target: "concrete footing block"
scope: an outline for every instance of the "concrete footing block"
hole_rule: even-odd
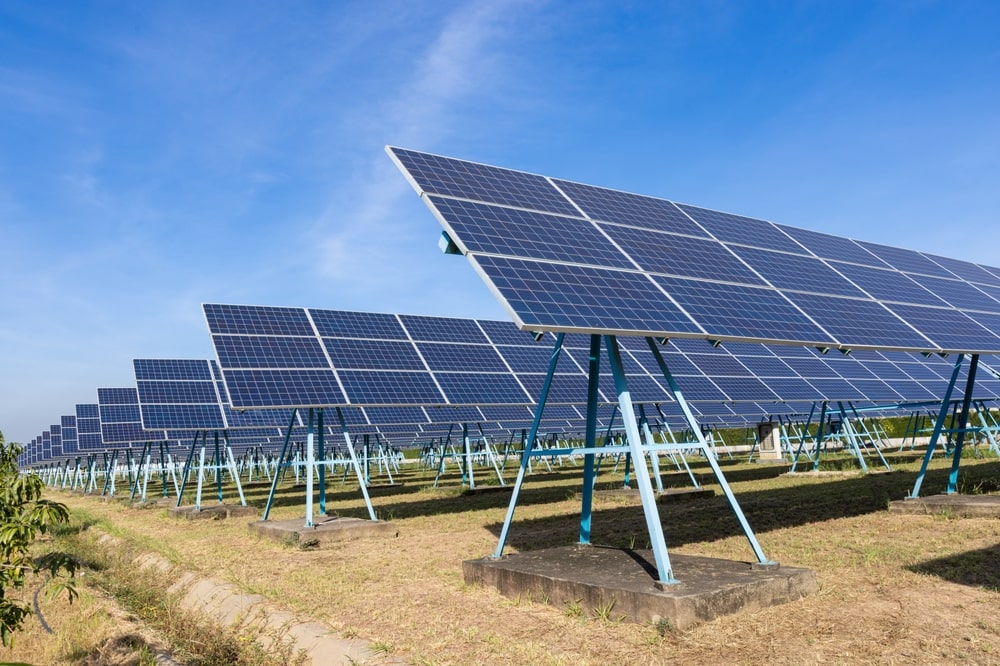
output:
[[[398,530],[393,523],[386,521],[373,521],[356,518],[327,516],[315,519],[312,527],[305,527],[304,518],[284,520],[255,521],[249,524],[249,528],[252,532],[273,540],[305,546],[319,546],[329,543],[353,539],[368,538],[395,538],[398,534]]]
[[[219,520],[242,517],[256,517],[258,513],[258,508],[251,506],[220,504],[213,505],[203,505],[200,510],[193,506],[171,507],[167,512],[174,518],[186,520]]]
[[[892,513],[908,515],[943,515],[961,517],[988,517],[995,518],[1000,517],[1000,496],[990,495],[963,495],[958,493],[934,495],[925,497],[911,498],[890,502],[889,511]]]
[[[493,587],[506,597],[540,601],[556,606],[577,604],[595,616],[605,615],[616,620],[652,624],[682,629],[723,616],[794,601],[816,592],[818,588],[815,573],[808,569],[783,566],[756,567],[746,562],[674,554],[670,555],[676,584],[659,584],[651,551],[579,545],[507,555],[499,559],[486,558],[462,562],[465,583]]]

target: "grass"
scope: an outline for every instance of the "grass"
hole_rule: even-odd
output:
[[[721,461],[728,478],[767,555],[781,563],[815,569],[822,591],[801,601],[724,618],[681,632],[662,622],[649,626],[617,622],[615,608],[552,607],[540,599],[507,600],[490,589],[464,585],[460,561],[493,553],[510,496],[506,493],[460,494],[460,477],[454,468],[443,477],[440,490],[428,491],[434,473],[416,469],[399,473],[400,485],[372,496],[379,515],[391,515],[401,535],[392,541],[351,541],[311,550],[294,549],[250,535],[243,521],[175,522],[160,512],[135,510],[74,495],[52,493],[92,520],[113,525],[116,535],[161,553],[190,570],[220,578],[276,601],[305,618],[315,618],[343,636],[355,636],[414,664],[513,664],[818,663],[995,663],[1000,642],[1000,553],[995,519],[953,519],[890,515],[885,506],[910,492],[921,452],[895,455],[895,474],[822,477],[781,475],[788,467]],[[527,477],[508,542],[508,552],[572,544],[578,539],[580,467],[538,468]],[[753,556],[725,499],[718,492],[714,498],[679,501],[659,506],[670,552],[748,560]],[[614,499],[595,498],[592,532],[593,543],[622,547],[645,546],[648,541],[641,507]],[[339,475],[328,485],[328,510],[343,516],[368,517],[356,485],[341,485]],[[1000,462],[988,459],[962,461],[963,488],[995,492]],[[303,516],[303,488],[284,485],[277,496],[272,519]],[[937,456],[925,482],[925,494],[943,491],[947,475],[947,461]],[[247,487],[248,501],[262,507],[267,491],[266,483]],[[667,486],[685,486],[687,476],[661,464]],[[623,478],[609,475],[607,467],[598,482],[620,487]],[[691,461],[701,480],[708,474],[705,462]]]
[[[96,546],[95,525],[108,526],[112,523],[105,518],[97,518],[88,509],[75,509],[72,524],[58,527],[54,532],[52,546],[73,554],[85,565],[81,580],[81,602],[71,607],[55,606],[45,619],[51,615],[58,620],[56,650],[47,650],[44,663],[77,663],[82,660],[92,664],[133,663],[141,666],[154,663],[155,653],[148,641],[151,634],[162,638],[172,655],[184,663],[202,666],[274,666],[301,662],[286,645],[277,640],[270,653],[263,649],[255,637],[213,627],[202,617],[180,608],[177,596],[167,592],[172,578],[149,569],[141,569],[133,562],[134,553],[147,551],[155,538],[150,535],[141,535],[122,549]],[[112,529],[119,534],[130,536],[123,529]],[[124,614],[126,629],[122,630],[121,621]],[[77,636],[81,631],[86,638],[82,640]]]

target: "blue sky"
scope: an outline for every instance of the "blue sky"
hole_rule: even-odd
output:
[[[203,301],[502,318],[505,313],[462,258],[439,254],[439,226],[385,155],[386,143],[653,195],[824,231],[1000,266],[1000,76],[1000,2],[443,2],[297,2],[43,3],[3,0],[0,11],[0,427],[9,441],[28,441],[81,402],[96,402],[96,387],[133,385],[132,358],[210,358],[213,353],[199,306]]]

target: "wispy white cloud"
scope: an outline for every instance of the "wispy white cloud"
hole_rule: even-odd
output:
[[[356,119],[357,127],[371,138],[365,142],[373,151],[357,160],[350,181],[334,192],[330,202],[310,230],[321,250],[320,274],[329,280],[351,280],[357,290],[359,277],[363,276],[372,291],[400,282],[392,257],[402,253],[413,240],[413,234],[399,217],[399,200],[411,190],[380,148],[386,143],[428,150],[461,133],[475,121],[462,118],[461,109],[473,100],[500,93],[504,86],[516,78],[508,68],[514,26],[529,14],[530,4],[519,0],[503,2],[478,2],[462,5],[442,20],[439,29],[423,50],[413,55],[412,73],[398,87],[388,90],[376,104],[365,105],[368,115]],[[378,271],[371,271],[372,255],[364,250],[377,242],[380,258]]]

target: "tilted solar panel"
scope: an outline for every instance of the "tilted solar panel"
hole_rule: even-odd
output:
[[[493,289],[521,329],[764,342],[843,348],[985,353],[999,353],[1000,269],[776,224],[768,221],[389,146],[388,153],[444,227],[447,236]]]
[[[103,444],[126,444],[168,440],[165,430],[144,430],[142,426],[138,393],[136,388],[97,388],[101,433]]]

